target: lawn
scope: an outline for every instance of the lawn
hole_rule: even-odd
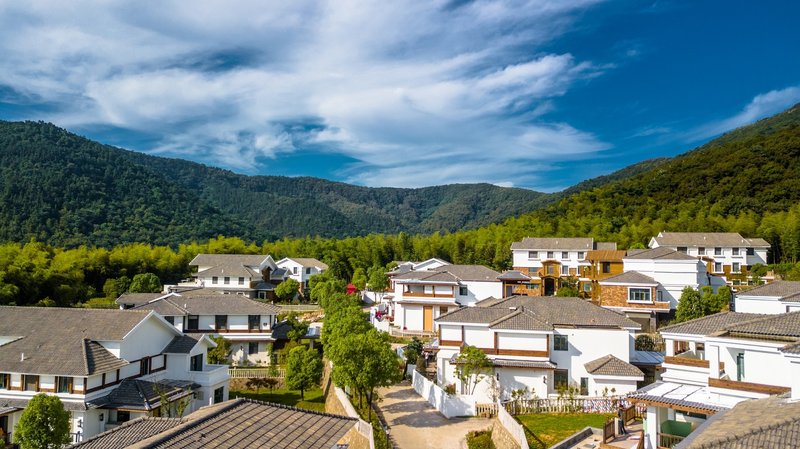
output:
[[[612,415],[602,414],[578,413],[580,414],[539,414],[517,415],[516,418],[525,426],[528,431],[528,441],[531,449],[546,449],[588,426],[602,429],[605,420]]]
[[[284,388],[279,389],[273,389],[271,393],[266,389],[261,389],[258,394],[253,390],[232,390],[230,394],[231,398],[238,397],[244,397],[261,401],[269,402],[287,405],[309,410],[325,412],[325,400],[322,389],[318,388],[305,391],[305,399],[301,400],[299,390],[288,390]]]

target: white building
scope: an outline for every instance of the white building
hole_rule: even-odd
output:
[[[669,248],[703,260],[707,265],[708,271],[713,274],[724,275],[730,284],[734,285],[745,284],[749,282],[748,275],[750,267],[756,264],[767,264],[767,254],[771,244],[760,238],[746,238],[737,233],[709,233],[667,232],[663,231],[649,241],[649,248]]]
[[[505,397],[513,390],[525,388],[532,394],[541,398],[556,394],[560,386],[576,387],[580,394],[589,396],[620,395],[635,391],[638,383],[644,380],[644,373],[630,362],[635,358],[634,333],[641,328],[638,324],[615,312],[593,305],[580,298],[517,296],[500,300],[491,298],[473,307],[461,308],[437,319],[440,334],[437,358],[437,380],[440,385],[454,384],[461,389],[460,382],[454,372],[462,345],[470,345],[482,349],[493,362],[493,373]],[[485,380],[482,384],[484,389],[489,385]]]
[[[761,399],[800,390],[800,366],[797,354],[800,350],[800,312],[770,315],[730,312],[725,312],[665,327],[660,331],[666,345],[666,353],[661,381],[641,389],[630,396],[632,400],[647,404],[646,435],[650,447],[671,447],[687,436],[712,415],[732,408],[739,403],[751,399]]]
[[[511,246],[513,261],[513,269],[529,277],[530,282],[525,289],[516,289],[515,293],[536,296],[550,296],[555,295],[558,289],[567,278],[572,278],[578,281],[577,287],[579,291],[589,293],[591,286],[591,280],[588,276],[587,270],[592,266],[586,259],[587,252],[594,250],[616,250],[616,243],[610,242],[596,242],[591,238],[532,238],[528,237],[519,242],[513,242]]]
[[[427,331],[434,331],[436,318],[459,307],[466,306],[474,306],[478,301],[491,297],[502,297],[502,281],[498,280],[499,273],[481,265],[445,265],[433,269],[418,271],[410,271],[392,276],[393,287],[392,302],[394,317],[394,324],[404,330]]]
[[[276,263],[277,267],[285,270],[287,277],[295,280],[299,282],[302,289],[307,289],[308,285],[309,279],[314,276],[322,273],[328,269],[328,265],[314,258],[284,258]]]
[[[274,288],[288,276],[286,270],[278,267],[270,255],[211,254],[198,254],[188,265],[197,267],[195,281],[192,285],[214,290],[255,298],[266,299],[274,299]]]
[[[0,427],[9,441],[29,400],[38,393],[57,395],[71,415],[71,432],[74,443],[140,416],[156,416],[168,410],[175,413],[179,403],[185,404],[187,414],[201,406],[228,400],[228,366],[206,364],[207,349],[216,346],[205,334],[185,335],[154,312],[147,311],[19,307],[0,307]],[[170,405],[161,406],[161,393],[167,396]]]
[[[152,310],[162,316],[179,331],[192,335],[199,334],[218,335],[230,341],[232,345],[231,359],[233,363],[271,364],[273,338],[272,329],[279,311],[277,306],[257,301],[237,295],[225,295],[200,289],[179,294],[171,293],[134,306],[132,310]],[[116,301],[123,307],[130,304],[130,299],[126,299],[127,295],[123,295]]]
[[[761,313],[772,314],[787,313],[796,311],[800,311],[800,282],[796,281],[774,281],[774,282],[753,288],[749,290],[739,292],[735,294],[735,311],[749,313]]]

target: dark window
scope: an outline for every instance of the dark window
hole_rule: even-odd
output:
[[[705,247],[698,247],[698,255],[705,255]]]
[[[554,335],[554,351],[568,351],[568,339],[567,335]]]
[[[223,402],[224,398],[224,387],[220,387],[216,389],[215,388],[214,393],[213,402],[214,404],[218,403]]]
[[[23,375],[24,389],[26,391],[38,391],[39,383],[39,376],[35,375]]]
[[[203,354],[199,354],[192,356],[190,359],[190,371],[203,371]]]
[[[751,256],[756,254],[754,248],[747,248],[746,250],[746,254]]]
[[[57,388],[57,393],[71,393],[73,385],[73,377],[58,377]]]
[[[165,320],[171,324],[174,325],[174,317],[172,316],[164,316]]]
[[[744,353],[739,353],[736,357],[737,377],[737,381],[743,381],[745,378],[745,368]]]
[[[548,251],[547,254],[547,259],[553,259],[554,257],[554,252],[550,251]]]
[[[602,272],[605,273],[610,273],[611,271],[611,263],[609,262],[602,262]]]
[[[637,302],[648,302],[652,301],[651,296],[651,288],[629,288],[629,296],[628,301]]]
[[[189,315],[188,318],[187,330],[198,330],[199,326],[199,317],[196,315]]]
[[[239,277],[238,280],[238,285],[244,285],[244,282],[245,278],[243,277]]]
[[[529,251],[528,254],[528,259],[538,259],[538,251]]]
[[[569,257],[569,253],[567,252],[562,252],[561,255],[561,259],[568,259]]]
[[[126,411],[122,411],[118,410],[117,413],[117,422],[120,423],[126,422],[130,420],[130,412]]]
[[[678,252],[686,254],[687,252],[687,247],[677,247],[677,250]]]
[[[292,270],[294,275],[298,274],[298,269],[297,267],[293,267]]]
[[[215,329],[218,330],[223,330],[227,329],[228,316],[226,315],[215,315]]]
[[[589,394],[588,389],[588,380],[590,380],[586,377],[582,377],[580,380],[580,395],[582,395],[586,396]]]
[[[226,276],[224,278],[224,284],[226,285],[230,284],[230,277]]]
[[[259,351],[258,342],[249,342],[248,347],[248,354],[250,355],[257,354]]]
[[[311,268],[306,268],[305,270],[306,274],[311,274]]]
[[[585,252],[581,251],[577,253],[577,255],[579,260],[584,260],[585,258]]]
[[[740,255],[740,248],[736,247],[734,248],[732,248],[732,254],[733,256],[737,256]]]
[[[140,375],[145,375],[150,373],[151,369],[151,359],[148,357],[146,357],[140,360]]]
[[[568,370],[554,370],[554,385],[555,389],[566,388],[569,384],[569,377]]]
[[[248,328],[251,330],[256,330],[260,329],[260,315],[249,315],[248,318]]]
[[[714,255],[718,256],[722,255],[722,248],[718,247],[717,247],[715,248],[714,249]]]
[[[0,373],[0,389],[8,389],[10,385],[10,374],[6,373]]]
[[[467,296],[468,294],[468,290],[467,286],[459,286],[459,295],[462,296]]]
[[[218,282],[218,278],[217,276],[213,276],[212,279],[212,284],[217,284]]]

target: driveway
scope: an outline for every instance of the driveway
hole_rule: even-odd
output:
[[[491,420],[483,418],[458,418],[448,420],[414,391],[408,380],[396,385],[378,390],[382,400],[378,404],[390,428],[390,436],[396,448],[401,449],[451,449],[466,448],[465,438],[467,433],[474,430],[480,430],[488,428],[491,424]]]

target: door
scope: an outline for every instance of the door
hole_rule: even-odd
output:
[[[555,279],[553,278],[545,278],[544,281],[544,296],[551,296],[555,295],[556,290],[555,283]]]
[[[423,311],[423,331],[433,331],[433,310],[432,306],[424,306]]]
[[[506,285],[505,288],[505,293],[504,297],[508,297],[513,296],[513,292],[514,286],[512,285]]]
[[[737,381],[743,381],[745,377],[745,376],[744,353],[738,353],[736,357],[737,375]]]

